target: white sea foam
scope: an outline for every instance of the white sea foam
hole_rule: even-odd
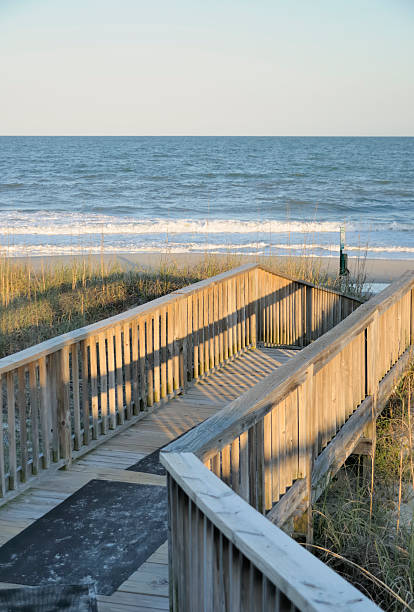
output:
[[[0,234],[27,235],[50,235],[127,234],[210,234],[223,233],[227,234],[270,233],[337,233],[343,222],[321,221],[312,220],[306,221],[274,220],[246,221],[234,219],[190,219],[186,218],[174,219],[159,218],[138,220],[132,217],[115,217],[107,215],[72,213],[53,213],[45,211],[39,211],[36,215],[16,212],[3,213],[0,228]],[[414,223],[401,223],[391,222],[368,225],[349,223],[346,226],[347,231],[414,231]]]
[[[57,214],[39,211],[35,216],[23,213],[9,213],[4,215],[0,230],[1,234],[22,235],[26,234],[57,235],[118,234],[195,234],[236,233],[243,234],[250,233],[323,232],[338,232],[340,224],[329,222],[310,222],[265,220],[259,221],[242,221],[234,219],[207,219],[197,220],[185,218],[173,219],[158,218],[137,220],[131,217],[114,217],[106,215],[86,215],[74,213],[67,214],[61,213]]]
[[[137,220],[131,217],[115,217],[107,215],[73,213],[67,214],[41,211],[35,215],[16,212],[4,213],[0,227],[0,247],[10,255],[29,254],[35,255],[107,252],[150,252],[167,250],[171,252],[197,252],[253,254],[280,254],[338,256],[338,232],[341,222],[268,220],[254,221],[212,219],[200,220],[182,218],[170,220],[158,218]],[[346,252],[351,256],[361,256],[367,251],[368,256],[413,258],[414,254],[414,244],[410,233],[401,233],[411,227],[414,231],[414,224],[393,224],[378,223],[375,227],[366,227],[347,224]]]
[[[308,247],[298,244],[271,244],[264,242],[242,244],[220,243],[216,244],[210,243],[193,243],[156,242],[152,241],[148,243],[133,242],[97,245],[63,243],[59,244],[44,243],[40,244],[13,244],[0,247],[0,253],[11,257],[26,256],[69,255],[110,253],[147,253],[154,252],[177,253],[201,253],[208,252],[212,254],[223,254],[227,253],[245,255],[283,255],[290,254],[296,256],[309,256],[338,257],[339,249],[334,245],[313,245]],[[394,247],[374,247],[366,250],[362,248],[349,246],[346,250],[350,257],[363,257],[366,253],[368,257],[395,258],[412,258],[414,254],[414,248]]]

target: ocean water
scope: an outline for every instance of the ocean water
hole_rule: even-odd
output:
[[[346,250],[351,258],[367,253],[368,257],[414,259],[414,138],[186,137],[0,137],[0,249],[12,255],[72,254],[90,252],[134,252],[149,251],[275,254],[301,254],[337,256],[339,248],[339,228],[344,223],[346,230]]]

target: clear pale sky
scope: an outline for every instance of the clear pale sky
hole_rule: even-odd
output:
[[[0,0],[0,134],[138,135],[414,135],[414,0]]]

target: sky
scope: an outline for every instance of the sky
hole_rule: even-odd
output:
[[[193,135],[414,136],[414,0],[48,0],[0,0],[0,135]]]

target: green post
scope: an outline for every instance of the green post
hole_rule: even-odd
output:
[[[343,252],[345,247],[345,227],[341,225],[340,230],[340,276],[344,276],[348,274],[349,274],[348,268],[347,265],[348,255]]]

